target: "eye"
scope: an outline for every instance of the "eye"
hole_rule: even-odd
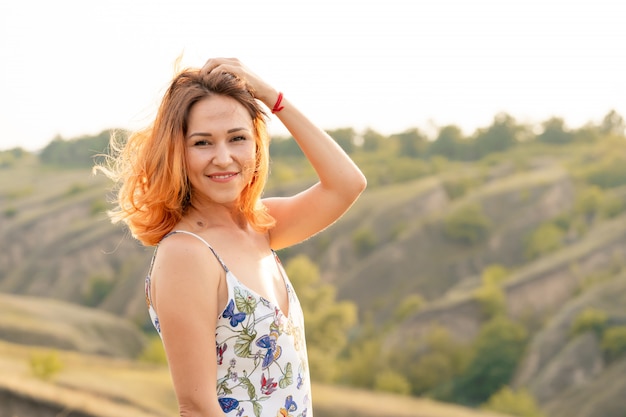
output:
[[[248,139],[244,136],[238,136],[234,137],[230,140],[234,142],[243,141],[247,140]]]
[[[210,142],[206,140],[198,140],[193,143],[193,146],[206,146],[210,145]]]

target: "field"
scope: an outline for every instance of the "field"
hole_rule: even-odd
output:
[[[177,407],[167,367],[147,364],[134,361],[39,348],[0,342],[0,391],[9,391],[19,396],[31,398],[35,401],[57,404],[68,413],[72,410],[86,412],[98,417],[161,417],[177,415]],[[315,384],[313,388],[316,417],[388,416],[409,417],[497,417],[501,415],[438,403],[433,401],[333,386]],[[49,380],[34,377],[29,366],[31,358],[38,355],[52,354],[57,355],[63,368]]]

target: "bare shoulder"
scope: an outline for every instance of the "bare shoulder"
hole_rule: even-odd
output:
[[[177,233],[164,239],[160,244],[156,252],[154,264],[151,276],[152,282],[152,296],[156,308],[166,302],[178,302],[184,300],[191,301],[197,298],[206,300],[211,294],[215,299],[224,271],[220,264],[210,251],[209,247],[196,237],[181,233]]]
[[[171,261],[176,263],[181,260],[186,261],[204,255],[210,249],[199,239],[186,233],[174,233],[161,241],[156,252],[156,256],[155,263],[158,259]]]

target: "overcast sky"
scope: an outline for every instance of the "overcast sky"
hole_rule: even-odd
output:
[[[12,0],[0,4],[0,150],[18,146],[31,150],[43,148],[57,133],[66,138],[97,133],[106,128],[139,128],[149,123],[162,94],[172,76],[174,60],[182,54],[185,65],[200,66],[211,56],[236,56],[271,82],[323,128],[353,127],[359,131],[369,127],[387,135],[414,127],[430,130],[448,124],[457,124],[468,134],[491,123],[495,115],[504,110],[521,122],[538,123],[552,116],[563,117],[568,127],[578,127],[590,121],[597,122],[613,108],[626,117],[626,3],[620,0],[405,0],[296,0],[274,1],[250,0],[120,0],[94,1],[58,0],[52,1]],[[285,133],[275,118],[269,128],[276,134]]]

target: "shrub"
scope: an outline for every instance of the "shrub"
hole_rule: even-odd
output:
[[[392,183],[400,183],[419,178],[425,176],[430,172],[430,168],[429,164],[421,160],[418,160],[406,158],[397,158],[388,168]]]
[[[65,193],[66,196],[72,196],[83,192],[89,189],[88,188],[85,184],[83,184],[75,183],[70,186]]]
[[[583,216],[588,221],[598,217],[606,217],[610,218],[620,214],[623,208],[623,204],[621,200],[613,194],[608,193],[597,186],[592,186],[584,189],[577,197],[575,207],[575,212]]]
[[[16,208],[14,207],[8,207],[3,211],[3,215],[7,218],[12,218],[16,216],[18,212]]]
[[[474,188],[478,185],[478,181],[474,178],[469,176],[457,176],[459,177],[446,179],[443,182],[443,186],[447,194],[450,199],[454,199],[459,198],[467,194],[467,192]]]
[[[552,223],[545,223],[529,235],[525,244],[525,252],[527,259],[535,259],[549,253],[557,250],[562,247],[563,243],[564,233],[559,227]]]
[[[30,355],[29,362],[31,373],[37,378],[44,380],[49,380],[63,369],[63,365],[56,351],[47,351],[49,352],[37,353],[33,353]]]
[[[386,369],[386,359],[381,355],[382,347],[381,341],[377,339],[375,335],[367,335],[352,343],[348,351],[346,359],[342,362],[343,368],[341,381],[355,387],[368,388],[373,388],[376,380],[376,375]],[[327,361],[325,366],[330,366]]]
[[[484,285],[488,285],[493,284],[500,285],[509,275],[508,269],[498,264],[493,264],[486,267],[483,271],[481,275],[481,279]]]
[[[483,409],[518,417],[542,417],[544,416],[539,409],[533,396],[527,390],[513,391],[510,387],[506,386],[491,396],[487,402],[482,407]]]
[[[96,136],[84,136],[70,140],[65,140],[59,136],[55,137],[39,154],[39,159],[45,164],[49,164],[66,167],[89,167],[93,165],[94,157],[102,153],[107,153],[107,149],[112,132],[107,129]]]
[[[93,307],[97,306],[108,296],[115,284],[115,283],[106,277],[101,275],[96,274],[90,277],[89,281],[89,285],[88,289],[86,293],[83,297],[83,301],[85,305]]]
[[[91,205],[90,209],[90,213],[92,216],[106,212],[108,208],[108,206],[105,200],[101,199],[97,199],[92,202]]]
[[[156,336],[151,338],[146,346],[139,356],[139,360],[145,362],[149,363],[162,365],[167,364],[167,359],[165,351],[160,337]]]
[[[386,370],[376,376],[375,385],[375,389],[378,391],[382,391],[406,395],[410,394],[411,390],[411,386],[407,379],[403,376],[395,372],[390,370]]]
[[[571,326],[570,333],[575,336],[584,333],[591,330],[599,336],[601,335],[606,325],[608,318],[607,313],[601,310],[589,307],[579,313],[574,319]]]
[[[444,232],[450,238],[460,243],[471,244],[484,240],[488,236],[491,225],[490,221],[484,213],[481,206],[477,204],[468,204],[457,209],[448,215],[444,220]]]
[[[15,165],[16,161],[16,159],[14,155],[8,152],[0,152],[0,168],[9,168]]]
[[[362,256],[366,255],[374,249],[376,245],[376,237],[372,230],[368,228],[361,228],[354,232],[352,239],[353,245],[358,255]]]
[[[495,393],[509,383],[524,350],[527,339],[527,331],[523,326],[501,315],[487,322],[482,328],[473,348],[472,359],[463,373],[456,382],[453,391],[453,398],[458,401],[469,404],[479,404],[484,402]]]
[[[402,373],[411,383],[413,394],[421,395],[426,393],[433,394],[440,394],[450,385],[451,381],[462,373],[468,364],[470,352],[466,345],[455,340],[447,329],[438,325],[433,325],[432,329],[428,332],[424,339],[419,342],[415,341],[404,344],[392,355],[392,365],[395,370]],[[426,352],[419,346],[424,345]]]
[[[394,320],[398,321],[402,321],[414,314],[424,305],[424,299],[418,294],[410,294],[403,299],[395,310],[394,313]]]
[[[618,326],[607,329],[602,336],[602,348],[609,360],[613,360],[620,357],[626,353],[626,326]]]
[[[421,356],[415,365],[410,365],[410,373],[412,378],[414,393],[420,395],[432,390],[441,385],[453,379],[456,375],[452,358],[448,355],[442,352],[433,351]]]
[[[613,188],[626,184],[626,164],[623,158],[612,157],[588,169],[584,176],[585,179],[590,183],[598,186],[602,188]]]
[[[483,312],[487,317],[492,318],[499,314],[504,313],[506,309],[506,296],[501,286],[502,281],[506,279],[509,273],[507,269],[500,265],[491,265],[484,269],[481,275],[482,286],[474,292],[474,296],[480,305]]]
[[[305,255],[298,255],[287,262],[285,268],[298,294],[304,315],[307,332],[307,340],[311,378],[317,381],[329,382],[336,378],[338,372],[335,362],[339,354],[346,346],[348,342],[348,332],[356,322],[357,314],[357,307],[353,302],[336,300],[336,288],[330,284],[323,282],[320,277],[319,268]]]
[[[474,296],[480,305],[482,311],[487,317],[491,318],[504,312],[506,307],[506,299],[505,294],[501,287],[497,284],[484,284],[474,292]]]

